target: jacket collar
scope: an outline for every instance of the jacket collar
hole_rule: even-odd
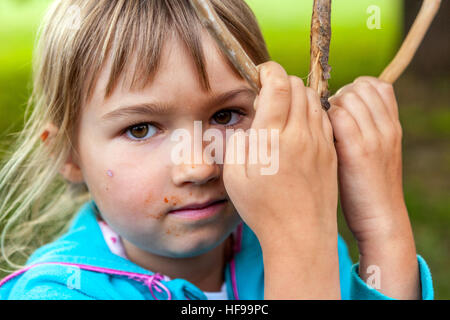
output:
[[[67,232],[55,241],[44,246],[35,251],[28,260],[27,265],[49,262],[54,262],[92,266],[100,268],[116,270],[122,272],[140,274],[148,276],[155,276],[155,273],[145,269],[131,261],[116,255],[111,252],[104,239],[96,218],[97,209],[94,201],[90,200],[84,204],[74,218]],[[229,299],[259,300],[264,298],[264,280],[261,248],[255,235],[245,223],[241,223],[233,233],[234,241],[234,252],[233,259],[225,266],[225,280]],[[174,279],[161,282],[170,290],[173,299],[206,299],[204,293],[193,284],[183,279]],[[161,293],[161,299],[166,299],[166,295]]]

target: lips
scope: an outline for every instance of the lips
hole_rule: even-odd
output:
[[[184,206],[183,207],[179,207],[168,212],[171,213],[175,213],[179,211],[192,210],[200,210],[208,207],[212,205],[228,201],[225,199],[220,199],[216,200],[212,200],[202,203],[195,203]]]

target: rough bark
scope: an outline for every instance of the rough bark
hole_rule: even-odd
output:
[[[330,107],[328,100],[329,96],[328,81],[330,78],[331,67],[329,65],[329,53],[331,37],[331,0],[314,0],[313,12],[311,24],[311,49],[310,53],[311,57],[310,64],[310,72],[308,80],[308,85],[312,88],[317,91],[321,99],[322,107],[327,111]]]

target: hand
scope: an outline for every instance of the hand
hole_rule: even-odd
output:
[[[402,131],[398,115],[398,107],[392,85],[370,77],[361,77],[351,84],[344,87],[334,96],[330,100],[332,107],[328,113],[333,126],[338,157],[338,170],[341,204],[349,227],[358,241],[362,242],[369,238],[379,237],[381,232],[390,231],[393,227],[398,228],[396,224],[407,216],[403,195],[402,180],[402,158],[401,147]]]
[[[399,298],[417,298],[419,282],[415,246],[411,226],[403,196],[402,177],[402,155],[401,148],[402,130],[399,120],[397,103],[392,85],[371,77],[361,77],[351,84],[346,86],[330,99],[331,107],[329,115],[334,131],[338,161],[338,171],[341,205],[348,225],[357,240],[360,253],[360,276],[364,281],[369,276],[366,272],[369,265],[380,266],[382,283],[381,291],[389,296]]]
[[[296,235],[299,230],[308,229],[312,226],[334,228],[334,223],[337,205],[337,162],[333,142],[331,125],[326,114],[322,109],[318,95],[311,89],[305,87],[301,79],[288,75],[281,66],[273,62],[269,62],[260,66],[262,89],[255,102],[256,114],[251,128],[255,130],[263,129],[268,131],[267,149],[271,151],[271,130],[277,130],[279,134],[279,169],[273,174],[263,175],[261,170],[267,166],[260,163],[252,164],[246,159],[246,164],[225,164],[224,171],[225,186],[232,201],[243,219],[261,240],[272,239],[274,235],[291,232]],[[236,135],[230,139],[238,139]]]
[[[314,298],[339,297],[339,279],[337,249],[337,162],[331,125],[326,113],[322,109],[318,95],[311,88],[305,88],[302,80],[293,76],[288,76],[281,66],[271,61],[259,66],[262,89],[255,102],[256,114],[251,128],[268,130],[267,150],[271,150],[271,130],[277,130],[279,134],[279,171],[271,175],[261,175],[261,169],[266,167],[259,163],[255,164],[248,162],[248,156],[244,165],[226,163],[224,167],[224,183],[231,200],[242,218],[256,234],[263,250],[266,282],[265,298]],[[280,277],[280,272],[291,276]],[[236,134],[229,139],[237,139]],[[230,151],[227,147],[227,156]]]

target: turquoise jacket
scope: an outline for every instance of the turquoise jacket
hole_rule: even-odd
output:
[[[126,259],[112,253],[104,240],[101,230],[96,219],[93,200],[84,204],[73,220],[68,231],[58,239],[36,250],[29,258],[25,267],[0,281],[0,299],[99,299],[103,300],[118,299],[131,299],[135,300],[148,299],[208,299],[198,287],[183,279],[167,279],[163,275],[149,271]],[[229,299],[264,300],[264,282],[262,252],[257,238],[248,226],[242,223],[236,233],[235,251],[233,259],[226,264],[225,279]],[[343,299],[391,299],[368,286],[358,275],[358,264],[352,265],[344,240],[339,235],[338,244],[341,295]],[[433,299],[433,289],[430,271],[425,261],[418,254],[423,299]],[[289,277],[288,273],[280,276]]]

